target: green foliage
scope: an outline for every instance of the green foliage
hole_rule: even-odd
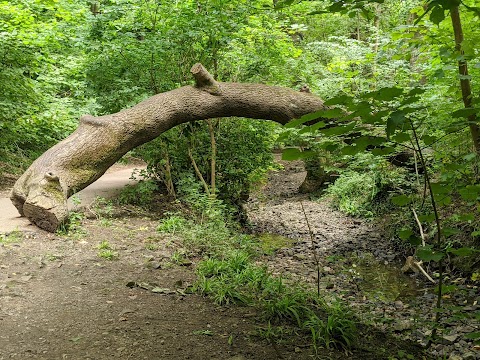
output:
[[[342,172],[339,178],[326,190],[326,194],[330,196],[334,204],[342,211],[350,215],[370,217],[374,215],[374,211],[379,208],[377,203],[388,197],[390,191],[397,191],[408,186],[407,178],[403,172],[396,169],[390,165],[383,159],[377,159],[369,153],[361,154],[351,157],[349,165],[346,170]]]
[[[22,232],[18,231],[13,231],[7,234],[0,234],[0,244],[5,245],[13,243],[17,243],[21,241],[23,239],[23,235]]]
[[[82,223],[85,217],[83,213],[78,211],[71,211],[69,214],[68,219],[61,225],[57,231],[58,234],[64,236],[81,237],[85,235],[86,233],[85,229],[82,227]]]
[[[371,211],[371,203],[378,190],[376,183],[375,178],[372,174],[345,173],[333,185],[328,188],[327,192],[332,198],[334,204],[338,206],[339,209],[349,215],[364,216],[368,217],[373,215]]]
[[[98,250],[99,250],[97,255],[102,258],[110,261],[115,259],[118,258],[118,252],[114,251],[114,250],[108,241],[104,240],[97,246]]]
[[[169,233],[173,235],[175,235],[176,232],[181,230],[187,224],[187,220],[182,216],[174,213],[168,213],[165,215],[169,215],[169,217],[162,219],[160,223],[157,228],[157,231],[162,232]]]
[[[329,306],[326,320],[322,319],[315,314],[311,315],[308,321],[304,325],[311,333],[313,347],[316,353],[318,351],[318,347],[335,348],[342,348],[349,349],[354,343],[357,336],[357,329],[351,311],[338,301]]]
[[[267,122],[249,121],[241,119],[222,119],[217,122],[215,130],[217,152],[216,165],[216,178],[218,193],[218,197],[231,204],[237,204],[247,197],[249,189],[258,181],[273,164],[271,152],[274,140],[272,132],[274,125]],[[211,174],[210,160],[211,156],[210,137],[206,124],[200,122],[192,125],[179,126],[169,131],[157,139],[143,146],[135,152],[148,163],[148,176],[159,181],[165,182],[170,178],[177,189],[189,174],[195,176],[192,164],[188,154],[188,149],[191,148],[196,163],[208,184],[210,182]],[[170,175],[165,165],[169,162]]]
[[[118,198],[119,204],[127,204],[143,206],[148,206],[152,205],[152,201],[154,194],[158,192],[159,187],[156,181],[148,178],[148,176],[143,173],[139,174],[143,178],[134,185],[127,184],[122,190]],[[131,176],[135,179],[137,179],[136,175]]]

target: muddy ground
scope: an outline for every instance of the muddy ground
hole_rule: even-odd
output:
[[[195,294],[186,294],[185,290],[195,279],[195,260],[181,266],[172,261],[172,255],[182,247],[181,241],[166,237],[156,231],[158,219],[137,209],[114,207],[107,210],[94,209],[75,231],[67,235],[51,234],[35,229],[29,232],[14,232],[0,238],[0,359],[311,359],[311,348],[302,340],[273,345],[258,335],[258,329],[266,326],[255,309],[235,306],[221,307]],[[347,217],[335,211],[326,203],[309,200],[308,196],[298,194],[297,190],[305,175],[300,163],[284,163],[285,170],[272,173],[266,187],[254,195],[248,205],[253,232],[280,234],[296,240],[272,253],[267,252],[261,261],[269,266],[273,273],[285,276],[288,281],[304,281],[316,287],[316,267],[312,251],[313,246],[318,255],[321,272],[321,288],[327,296],[336,296],[346,299],[364,321],[359,326],[364,337],[355,352],[323,351],[320,359],[387,359],[398,350],[419,354],[417,344],[422,342],[428,329],[417,325],[416,314],[432,307],[431,297],[428,286],[422,279],[413,279],[398,272],[403,255],[389,246],[381,231],[370,224]],[[373,262],[394,270],[403,279],[397,287],[388,293],[400,292],[391,299],[374,295],[361,286],[367,275],[354,271]],[[471,324],[454,327],[450,343],[434,349],[433,355],[462,356],[453,359],[480,359],[480,354],[473,344],[464,340],[461,335],[470,330]],[[300,201],[303,205],[311,226],[315,241],[311,242]],[[381,356],[368,347],[386,347],[385,356]],[[106,241],[112,249],[102,253],[100,247]],[[403,288],[409,287],[410,294],[401,294]],[[385,334],[396,333],[396,337]]]

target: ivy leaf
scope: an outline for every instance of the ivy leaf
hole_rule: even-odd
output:
[[[404,206],[410,203],[411,203],[412,199],[409,196],[405,195],[400,195],[391,198],[392,203],[399,206]]]

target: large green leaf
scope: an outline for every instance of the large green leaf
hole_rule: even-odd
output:
[[[283,150],[282,155],[282,160],[286,160],[290,161],[295,160],[302,159],[310,157],[314,155],[314,151],[301,151],[300,149],[296,148],[287,148]]]
[[[446,251],[449,252],[457,256],[469,256],[479,251],[475,249],[467,247],[464,247],[456,249],[451,248]]]
[[[324,105],[328,106],[343,105],[348,105],[352,103],[353,102],[353,98],[349,96],[345,95],[339,95],[341,96],[334,97],[324,102]]]
[[[389,118],[387,120],[387,125],[386,130],[387,136],[390,136],[394,134],[395,130],[403,125],[406,119],[405,116],[404,112],[402,110],[398,110],[390,114]]]
[[[470,116],[479,112],[479,109],[471,108],[464,108],[457,110],[452,113],[452,117],[455,118],[466,118]]]
[[[348,124],[343,126],[341,126],[341,125],[321,130],[322,133],[327,136],[332,136],[345,134],[351,131],[355,128],[355,122],[352,122]]]
[[[417,250],[416,255],[422,260],[427,262],[429,261],[433,261],[438,262],[446,255],[442,252],[432,250],[430,247],[423,247],[418,249]]]
[[[392,203],[399,206],[404,206],[410,204],[412,201],[411,197],[410,197],[406,195],[399,195],[391,198]]]
[[[430,14],[430,19],[433,23],[437,25],[445,19],[445,10],[440,6],[435,6],[432,10]]]
[[[403,229],[399,231],[398,230],[398,235],[400,238],[401,239],[406,241],[407,240],[414,234],[412,230],[409,228],[405,228],[407,229]]]
[[[390,101],[395,99],[398,97],[403,94],[404,90],[402,88],[394,87],[386,87],[376,91],[370,92],[363,95],[362,94],[362,98],[372,98],[376,100],[386,101]]]
[[[303,124],[306,122],[314,120],[321,118],[324,111],[325,110],[321,110],[311,113],[307,114],[297,119],[294,119],[290,121],[286,124],[285,123],[284,128],[293,128]]]
[[[302,129],[297,133],[302,134],[303,134],[308,132],[313,133],[317,131],[317,130],[326,126],[326,124],[322,121],[318,121],[318,122],[312,125],[306,127]]]
[[[480,195],[480,185],[468,185],[458,191],[463,200],[469,201],[472,201],[477,199]]]

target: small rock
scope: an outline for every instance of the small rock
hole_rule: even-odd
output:
[[[330,267],[326,266],[324,267],[323,268],[323,272],[327,274],[335,274],[335,271]]]
[[[461,360],[463,359],[462,356],[455,354],[451,354],[448,359],[451,360]]]
[[[465,360],[473,360],[477,359],[477,357],[475,353],[471,352],[467,352],[463,354],[462,355],[462,359]]]
[[[394,330],[399,332],[407,330],[412,328],[412,322],[409,320],[399,320],[394,326]]]
[[[457,340],[458,336],[458,334],[451,334],[449,335],[443,335],[442,338],[447,344],[451,344],[455,342]]]
[[[399,301],[395,301],[394,304],[395,308],[400,310],[404,308],[404,305],[402,301],[398,300]]]

